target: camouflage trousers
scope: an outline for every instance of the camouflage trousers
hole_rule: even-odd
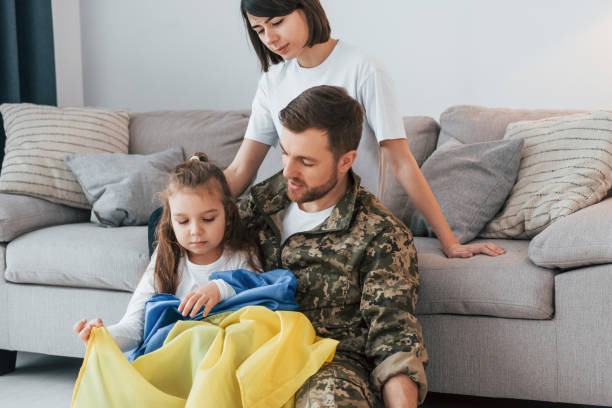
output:
[[[351,358],[336,354],[332,362],[324,364],[318,372],[307,380],[307,381],[296,394],[295,401],[295,408],[376,408],[384,406],[377,392],[373,392],[371,383],[369,379],[370,375],[367,369]]]

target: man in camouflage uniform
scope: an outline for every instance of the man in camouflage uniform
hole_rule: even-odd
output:
[[[297,278],[296,300],[302,312],[310,319],[318,336],[340,340],[333,362],[325,365],[296,394],[296,407],[378,407],[384,402],[387,407],[416,405],[424,400],[427,388],[424,366],[428,358],[423,343],[420,325],[414,315],[419,283],[416,254],[410,231],[370,193],[359,185],[360,179],[351,169],[361,134],[363,112],[360,105],[340,87],[320,86],[307,90],[291,102],[279,115],[284,127],[279,143],[283,153],[283,172],[253,187],[248,197],[240,205],[241,215],[261,243],[266,269],[284,268],[293,271]],[[295,222],[296,211],[304,216],[320,212],[325,215],[320,224],[305,230],[292,226],[290,233],[282,230]]]

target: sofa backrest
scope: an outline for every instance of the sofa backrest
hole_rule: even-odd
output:
[[[129,154],[150,154],[178,145],[182,146],[185,156],[198,151],[204,152],[223,169],[230,164],[239,148],[248,125],[249,111],[226,111],[193,110],[189,111],[162,111],[131,114],[130,122]],[[363,182],[373,193],[377,193],[384,203],[396,214],[404,207],[407,197],[403,189],[396,180],[390,169],[385,164],[379,165],[379,154],[377,142],[373,140],[362,140],[358,150],[358,158],[354,168],[361,177]],[[435,150],[440,127],[433,118],[421,116],[410,116],[403,119],[409,146],[419,166]],[[259,171],[255,182],[261,181],[277,172],[282,168],[280,152],[277,147],[270,150]]]
[[[204,152],[216,163],[222,168],[227,167],[233,159],[242,141],[249,118],[249,111],[226,111],[192,110],[188,111],[162,111],[131,114],[130,125],[129,154],[149,154],[162,151],[173,146],[181,145],[186,156],[199,151]]]
[[[498,140],[503,139],[508,124],[516,121],[533,120],[556,116],[587,112],[583,110],[552,110],[489,108],[480,106],[458,105],[449,108],[440,115],[440,124],[441,128],[438,142],[439,146],[453,139],[465,144]]]

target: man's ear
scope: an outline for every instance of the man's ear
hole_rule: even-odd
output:
[[[343,154],[338,161],[338,171],[344,173],[348,172],[351,167],[356,159],[357,155],[357,151],[356,150],[352,150]]]

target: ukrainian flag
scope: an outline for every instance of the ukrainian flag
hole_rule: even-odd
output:
[[[176,407],[293,407],[294,394],[324,363],[332,361],[338,341],[317,337],[309,320],[302,313],[291,311],[274,311],[262,306],[247,306],[237,311],[224,313],[210,317],[203,321],[179,321],[169,333],[162,347],[138,358],[132,364],[127,360],[104,327],[93,329],[88,345],[86,355],[75,386],[71,408]]]

